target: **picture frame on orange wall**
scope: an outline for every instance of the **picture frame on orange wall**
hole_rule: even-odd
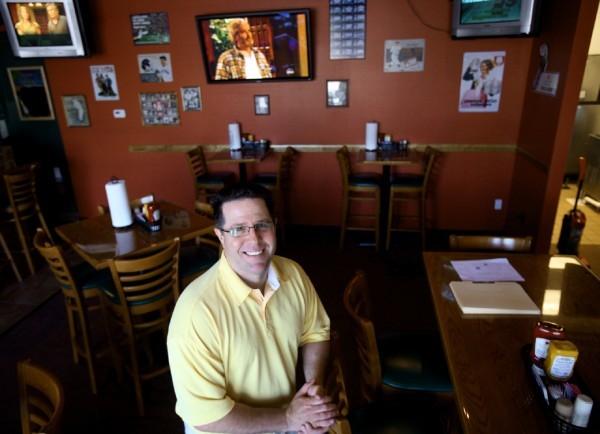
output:
[[[270,104],[269,95],[254,95],[254,101],[255,115],[270,115]]]
[[[8,75],[12,91],[20,120],[25,121],[43,121],[55,119],[54,112],[46,79],[43,66],[29,66],[25,67],[13,67],[7,68]]]
[[[326,80],[326,107],[349,107],[349,101],[348,92],[349,84],[348,80]]]
[[[64,95],[62,98],[63,107],[65,115],[66,123],[67,127],[89,127],[90,123],[86,100],[84,95]]]
[[[180,120],[178,105],[177,92],[157,92],[153,93],[139,93],[140,102],[140,106],[142,114],[142,124],[145,126],[170,126],[179,124]]]

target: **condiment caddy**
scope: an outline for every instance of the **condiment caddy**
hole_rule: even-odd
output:
[[[156,232],[161,230],[162,224],[162,218],[159,205],[155,200],[153,194],[150,194],[139,199],[140,205],[133,208],[136,221],[144,228],[151,232]]]

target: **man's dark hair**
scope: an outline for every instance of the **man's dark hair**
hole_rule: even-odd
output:
[[[223,204],[236,200],[247,199],[262,199],[265,203],[270,215],[273,216],[273,202],[271,192],[266,188],[258,184],[248,183],[249,184],[238,183],[224,188],[211,198],[211,204],[213,209],[216,226],[220,228],[224,223],[224,219],[222,210]]]

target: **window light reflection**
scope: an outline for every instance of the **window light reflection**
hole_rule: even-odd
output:
[[[542,310],[542,314],[551,316],[558,315],[560,310],[561,290],[559,289],[545,289]]]
[[[576,259],[572,257],[562,256],[554,256],[550,258],[550,259],[548,267],[551,269],[561,269],[561,270],[565,268],[566,264],[574,264],[579,265],[579,263]]]

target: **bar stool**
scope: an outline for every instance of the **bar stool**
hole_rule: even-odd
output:
[[[423,175],[412,175],[396,176],[392,177],[390,184],[388,217],[387,222],[386,250],[389,250],[392,232],[404,231],[405,232],[421,232],[422,249],[425,250],[426,232],[426,206],[432,171],[434,163],[440,152],[433,148],[428,146],[424,151],[425,169]],[[394,213],[395,205],[405,202],[417,202],[419,209],[418,215],[400,215]],[[416,227],[411,227],[394,225],[394,216],[400,220],[412,220],[417,222]]]
[[[63,386],[57,377],[48,370],[29,361],[29,360],[17,362],[17,380],[19,392],[19,401],[22,430],[23,434],[43,433],[50,434],[57,434],[61,432],[65,398]]]
[[[110,353],[116,370],[120,374],[117,357],[111,345],[101,348],[93,343],[90,333],[88,313],[97,310],[101,310],[105,333],[109,334],[103,303],[103,291],[114,292],[111,275],[107,270],[97,271],[85,263],[74,267],[69,266],[60,247],[53,244],[47,235],[42,229],[38,228],[33,243],[35,247],[47,262],[63,293],[68,323],[74,363],[78,364],[80,356],[85,359],[90,379],[92,393],[97,394],[97,388],[95,364],[97,359]]]
[[[22,278],[20,273],[15,263],[11,253],[5,241],[4,237],[0,231],[0,243],[2,247],[3,251],[6,256],[7,259],[6,259],[8,263],[10,263],[12,269],[18,281],[18,282],[22,282]]]
[[[336,152],[342,179],[343,192],[340,243],[340,249],[343,248],[346,230],[374,231],[376,249],[379,250],[380,217],[381,175],[376,173],[352,173],[348,148],[344,146]],[[374,209],[373,214],[352,214],[352,204],[360,203],[372,205]],[[350,226],[353,219],[360,220],[368,220],[373,222],[373,227],[357,226]]]
[[[187,160],[193,177],[196,194],[196,199],[203,197],[207,200],[209,196],[217,192],[226,186],[235,183],[235,173],[226,171],[208,173],[208,170],[202,146],[198,146],[187,152]]]
[[[277,173],[258,173],[252,181],[263,186],[271,191],[275,200],[275,214],[278,220],[278,227],[280,230],[282,242],[285,242],[285,226],[288,220],[289,211],[288,204],[289,192],[291,185],[292,170],[295,157],[299,152],[289,145],[279,159]]]
[[[21,245],[22,251],[25,256],[31,275],[35,273],[31,255],[32,246],[29,242],[30,238],[26,232],[24,225],[31,219],[36,217],[51,241],[52,239],[47,225],[39,205],[36,192],[36,173],[39,166],[35,163],[26,166],[22,166],[8,172],[3,175],[9,200],[9,206],[4,209],[6,216],[5,222],[14,223],[16,228]]]

